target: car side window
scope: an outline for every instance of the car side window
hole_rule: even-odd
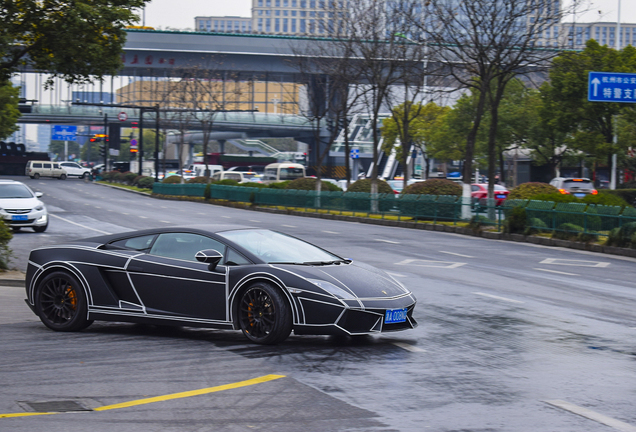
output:
[[[49,168],[49,169],[51,168],[51,164],[44,163],[43,165],[42,163],[42,167],[45,168]]]
[[[224,260],[224,264],[227,265],[241,265],[250,264],[251,262],[237,252],[230,248],[228,248],[227,251],[227,255]]]
[[[475,185],[471,186],[471,188],[473,192],[478,191],[481,189],[477,186],[473,186]]]
[[[127,249],[131,249],[139,251],[145,251],[149,249],[156,235],[148,235],[146,236],[136,237],[122,240],[110,243],[113,246]]]
[[[195,256],[198,251],[209,249],[213,249],[225,255],[225,245],[211,238],[197,234],[187,233],[166,233],[160,234],[154,243],[149,253],[153,255],[161,256],[165,257],[191,261],[196,261]]]

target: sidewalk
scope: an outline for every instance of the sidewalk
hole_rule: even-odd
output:
[[[22,271],[11,270],[10,271],[0,272],[0,286],[20,287],[24,288],[25,284],[25,275]]]

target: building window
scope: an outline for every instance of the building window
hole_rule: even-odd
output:
[[[291,7],[295,7],[293,8],[297,7],[297,0],[291,0]]]
[[[280,33],[280,20],[281,19],[277,18],[275,20],[275,29],[274,31],[278,33],[279,31]]]
[[[302,8],[306,8],[307,2],[306,4],[306,0],[300,0],[300,7]]]
[[[270,33],[271,31],[271,25],[270,21],[272,21],[268,18],[269,19],[265,19],[265,31],[266,33]]]
[[[306,20],[304,19],[300,19],[299,26],[299,32],[302,34],[306,33]]]
[[[286,10],[283,10],[283,16],[288,16],[288,12],[290,11]]]
[[[292,10],[291,12],[291,16],[294,17],[298,16],[297,15],[297,11],[296,10]]]
[[[275,16],[280,16],[280,12],[282,11],[278,10],[275,10]]]
[[[271,7],[271,0],[266,0],[266,7]]]
[[[300,17],[306,17],[307,13],[306,11],[300,11]]]
[[[287,18],[283,18],[283,26],[282,31],[285,33],[289,32],[288,31],[288,20]]]
[[[258,7],[263,7],[263,0],[258,0]]]
[[[264,19],[260,18],[258,20],[258,27],[257,27],[259,32],[262,32],[263,30],[263,20]]]
[[[310,0],[309,3],[309,7],[313,9],[315,9],[316,5],[316,1],[314,0]]]
[[[280,0],[275,0],[275,7],[280,7]]]
[[[291,33],[296,33],[296,19],[291,19]]]
[[[288,7],[288,0],[283,0],[283,7]]]

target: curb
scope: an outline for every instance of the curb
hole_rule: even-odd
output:
[[[0,286],[11,287],[19,287],[24,288],[25,286],[25,281],[23,278],[22,280],[18,279],[4,279],[0,277]]]

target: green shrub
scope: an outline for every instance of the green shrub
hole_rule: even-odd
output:
[[[171,184],[180,184],[181,182],[181,177],[176,175],[172,175],[172,176],[165,177],[162,181],[162,183]]]
[[[542,193],[532,196],[530,199],[537,201],[546,201],[558,203],[562,203],[577,202],[581,204],[582,200],[570,194],[561,194],[559,191],[554,193]]]
[[[114,179],[116,182],[123,183],[127,183],[126,173],[124,172],[116,172],[118,173],[114,175]]]
[[[475,232],[481,232],[484,226],[489,226],[494,224],[494,222],[482,215],[476,215],[471,218],[471,219],[468,225],[468,229],[469,228]]]
[[[546,223],[541,219],[535,217],[529,219],[529,223],[524,233],[527,235],[530,235],[547,231],[548,227]]]
[[[116,181],[116,177],[120,174],[118,171],[110,171],[102,173],[102,179],[105,181],[111,182]]]
[[[506,212],[506,218],[504,224],[504,233],[523,233],[526,231],[527,221],[526,209],[522,207],[514,207]]]
[[[599,191],[599,195],[606,195],[615,196],[619,197],[625,201],[627,205],[631,206],[636,207],[636,188],[626,188],[628,189],[607,190],[603,190]]]
[[[203,184],[207,184],[208,182],[208,178],[204,176],[197,176],[186,181],[186,183]]]
[[[138,178],[138,174],[133,172],[125,172],[123,176],[124,178],[124,182],[129,185],[133,185],[135,180],[137,176]]]
[[[300,178],[289,182],[284,189],[299,190],[309,190],[313,191],[316,187],[316,178]],[[325,181],[321,181],[321,191],[342,191],[342,189],[336,185],[330,182]]]
[[[229,179],[225,179],[217,181],[216,181],[211,184],[219,185],[238,186],[239,184],[240,183],[235,180]]]
[[[238,186],[244,187],[257,188],[262,189],[267,188],[270,186],[269,185],[261,183],[251,182],[246,182],[244,183],[239,183]]]
[[[371,193],[371,179],[360,179],[355,182],[348,188],[347,192],[362,192]],[[387,182],[383,180],[377,179],[378,193],[383,194],[394,193],[392,188]]]
[[[598,194],[594,195],[588,195],[581,200],[586,203],[591,204],[610,206],[619,206],[624,207],[629,206],[629,203],[622,197],[618,194],[614,194],[613,191],[609,191],[601,190]]]
[[[152,189],[155,182],[155,181],[154,177],[144,176],[140,176],[137,181],[137,185],[139,188],[146,189]]]
[[[288,179],[287,181],[277,182],[269,184],[268,187],[272,189],[286,189],[287,184],[291,183],[290,182]]]
[[[617,189],[632,189],[636,190],[636,180],[632,180],[628,182],[627,182],[617,185]]]
[[[553,232],[552,237],[553,238],[565,240],[576,240],[584,232],[584,228],[578,225],[571,223],[563,223],[556,228],[558,229]]]
[[[5,222],[0,218],[0,269],[5,270],[9,269],[8,265],[11,259],[12,255],[12,251],[9,247],[9,242],[13,237],[13,233],[10,227],[4,223]]]
[[[343,195],[345,202],[345,206],[348,210],[359,211],[369,211],[371,207],[370,197],[358,196],[354,193],[363,193],[370,194],[371,190],[371,179],[360,179],[353,183]],[[381,212],[387,212],[393,208],[395,199],[395,195],[391,186],[385,181],[378,179],[377,181],[379,200],[378,207]]]
[[[531,197],[541,194],[547,194],[558,193],[558,189],[555,187],[546,183],[536,182],[527,182],[519,185],[511,190],[508,196],[508,199],[534,199]]]
[[[444,179],[429,179],[423,182],[417,182],[406,187],[401,193],[403,194],[438,195],[442,195],[461,196],[463,191],[462,186],[450,180]]]
[[[636,222],[631,222],[624,225],[619,228],[615,228],[611,230],[607,240],[606,244],[610,246],[625,247],[636,247],[636,226]]]

